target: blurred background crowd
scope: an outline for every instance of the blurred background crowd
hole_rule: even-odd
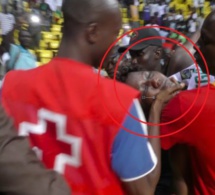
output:
[[[12,69],[27,69],[42,65],[50,61],[56,54],[58,50],[60,41],[62,37],[62,32],[63,18],[61,10],[62,0],[1,0],[0,28],[1,36],[0,40],[1,44],[0,50],[1,64],[1,78],[8,71]],[[123,25],[119,35],[120,36],[132,29],[142,26],[151,26],[159,32],[161,36],[171,38],[176,40],[183,44],[186,43],[186,38],[175,32],[167,30],[165,27],[177,30],[190,37],[201,28],[205,17],[215,8],[215,1],[195,0],[119,0],[123,21]],[[131,32],[118,41],[119,46],[128,45]],[[167,51],[173,49],[175,44],[168,41],[163,41]],[[165,28],[160,28],[159,26],[163,26]]]

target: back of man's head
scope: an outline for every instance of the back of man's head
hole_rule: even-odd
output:
[[[118,5],[115,0],[68,0],[64,0],[63,3],[62,7],[62,11],[64,16],[64,33],[67,33],[69,30],[72,34],[76,32],[80,33],[78,29],[82,26],[85,26],[90,23],[94,22],[98,22],[99,19],[102,18],[102,12],[106,11],[110,11],[112,9],[116,8]]]
[[[119,11],[118,2],[114,0],[63,0],[62,11],[64,16],[63,39],[62,43],[67,44],[68,49],[72,47],[76,48],[76,56],[77,54],[77,50],[80,50],[82,54],[78,59],[86,63],[88,63],[94,66],[98,66],[103,55],[108,48],[115,40],[119,30],[121,27],[121,16]],[[75,56],[71,54],[71,56],[66,55],[71,58],[74,58]],[[87,60],[81,59],[84,55]]]

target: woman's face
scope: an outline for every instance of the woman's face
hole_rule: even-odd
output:
[[[151,106],[154,100],[153,98],[157,96],[160,91],[168,88],[174,85],[175,85],[175,83],[161,73],[156,71],[141,71],[143,72],[138,72],[130,73],[126,81],[127,84],[137,89],[141,92],[141,103],[144,105]]]

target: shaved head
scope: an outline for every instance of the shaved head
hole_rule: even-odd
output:
[[[86,23],[92,21],[93,19],[97,19],[94,17],[98,14],[96,13],[102,13],[104,10],[117,8],[118,10],[118,2],[115,0],[64,0],[62,8],[62,10],[65,16],[69,17],[69,18],[74,20],[77,22],[82,23]]]
[[[110,46],[116,39],[122,26],[122,20],[119,8],[118,0],[63,0],[62,10],[64,17],[63,36],[61,44],[59,49],[58,56],[63,57],[71,58],[91,65],[95,67],[98,67],[105,53]]]
[[[75,32],[78,27],[91,23],[101,21],[106,13],[114,12],[118,12],[119,10],[119,6],[117,1],[115,0],[64,0],[63,3],[62,7],[62,11],[64,16],[64,22],[65,30],[69,30],[70,28],[70,31]]]

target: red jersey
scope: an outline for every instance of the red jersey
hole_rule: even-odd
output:
[[[185,144],[189,146],[190,152],[191,162],[193,174],[193,195],[211,195],[215,194],[215,151],[214,153],[215,143],[214,139],[215,135],[215,108],[214,103],[215,91],[215,87],[211,85],[209,88],[209,95],[206,103],[203,109],[197,118],[187,127],[181,132],[163,139],[161,141],[163,149],[169,149],[176,144]],[[163,111],[162,116],[162,122],[167,122],[175,119],[179,117],[189,109],[194,100],[197,93],[197,89],[193,90],[187,91],[182,92],[178,95],[167,105]],[[197,114],[201,108],[205,100],[206,94],[207,94],[208,86],[200,88],[200,92],[196,102],[190,112],[181,119],[171,124],[167,125],[161,127],[161,133],[164,134],[170,133],[180,129],[190,122]]]
[[[127,111],[131,108],[131,112],[136,116],[142,116],[141,109],[138,100],[133,104],[135,98],[139,97],[139,92],[123,84],[116,83],[116,90],[121,103],[120,104],[115,93],[113,80],[99,77],[92,67],[75,61],[64,59],[56,58],[46,65],[35,69],[24,71],[12,71],[6,76],[2,90],[2,102],[7,111],[14,119],[20,135],[29,135],[33,147],[47,167],[55,170],[63,174],[67,180],[72,190],[72,195],[108,195],[113,194],[122,195],[123,191],[120,184],[119,178],[126,181],[131,181],[144,176],[152,171],[156,165],[156,158],[147,139],[132,135],[121,130],[120,127],[123,123],[129,127],[133,128],[140,133],[146,132],[146,128],[138,122],[135,123],[131,118],[125,117]],[[98,78],[101,79],[98,85]]]
[[[108,195],[115,194],[119,195],[123,194],[119,179],[111,167],[111,152],[114,139],[119,130],[120,125],[124,119],[126,111],[121,106],[118,101],[114,89],[113,80],[100,77],[100,81],[98,85],[98,75],[94,72],[92,67],[75,61],[60,58],[56,58],[48,64],[38,68],[26,71],[12,71],[6,76],[2,90],[2,102],[8,113],[13,117],[21,135],[29,135],[31,140],[32,146],[41,157],[43,161],[48,168],[54,169],[64,174],[72,190],[72,194],[77,195]],[[120,101],[127,111],[133,99],[139,96],[139,92],[123,84],[116,83],[116,88]],[[109,114],[113,117],[117,124],[112,120]]]

